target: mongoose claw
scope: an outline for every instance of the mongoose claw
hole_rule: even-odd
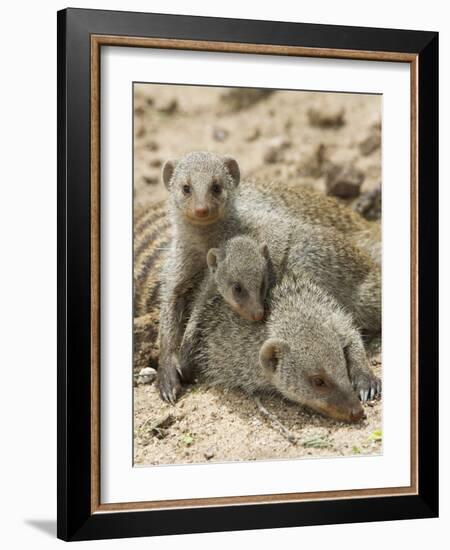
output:
[[[164,366],[163,368],[161,364],[158,370],[158,375],[157,384],[162,400],[172,405],[174,405],[181,391],[181,384],[179,375],[176,367],[171,363]]]
[[[362,402],[365,403],[372,400],[381,395],[381,381],[375,376],[370,372],[362,371],[358,371],[352,378],[352,384],[354,389]]]

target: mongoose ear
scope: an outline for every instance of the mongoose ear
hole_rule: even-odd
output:
[[[239,166],[237,162],[234,158],[228,156],[224,156],[223,159],[224,164],[228,170],[233,180],[235,188],[236,187],[237,187],[240,181],[240,171]]]
[[[283,340],[276,338],[271,338],[266,340],[260,349],[259,356],[260,364],[269,374],[273,374],[275,372],[282,357],[289,349],[288,343]]]
[[[268,247],[266,243],[262,243],[260,246],[260,251],[263,257],[267,260],[269,259],[269,252]]]
[[[164,184],[167,189],[169,189],[171,179],[173,175],[177,162],[178,161],[172,160],[167,160],[164,164],[162,170],[162,179]]]
[[[218,266],[219,261],[223,260],[222,256],[221,251],[219,248],[212,248],[208,251],[206,261],[211,273],[215,273],[216,270]]]

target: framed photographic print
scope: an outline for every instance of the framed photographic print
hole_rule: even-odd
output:
[[[58,537],[74,540],[432,517],[438,515],[437,227],[438,33],[427,32],[74,9],[58,12]]]

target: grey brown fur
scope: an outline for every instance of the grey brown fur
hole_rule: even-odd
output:
[[[204,305],[215,295],[220,295],[226,304],[240,317],[250,322],[263,321],[268,294],[275,282],[275,276],[266,243],[260,244],[254,239],[244,236],[237,236],[227,241],[219,248],[209,249],[207,256],[207,261],[209,272],[202,283],[202,287],[193,301],[192,310],[184,333],[180,350],[180,363],[183,376],[191,377],[192,370],[195,366],[192,357],[192,348],[198,328],[201,323]]]
[[[200,327],[193,348],[193,357],[202,374],[210,384],[231,388],[239,388],[250,394],[276,391],[285,397],[338,420],[354,422],[362,418],[363,412],[358,396],[364,401],[381,392],[381,383],[371,372],[360,335],[353,325],[351,317],[331,296],[316,284],[307,272],[295,274],[287,272],[283,280],[275,285],[270,300],[270,312],[266,323],[249,323],[233,313],[218,294],[203,305]]]
[[[170,192],[169,215],[173,227],[174,237],[161,277],[160,360],[158,383],[162,398],[173,402],[181,388],[180,377],[179,349],[191,302],[204,278],[206,252],[212,247],[217,247],[236,235],[250,235],[260,242],[267,242],[276,273],[281,275],[287,267],[294,270],[308,266],[306,260],[310,260],[309,268],[319,281],[344,305],[354,311],[358,324],[370,331],[378,331],[379,319],[376,297],[373,306],[366,309],[366,288],[376,289],[372,258],[354,245],[360,235],[365,235],[369,253],[377,244],[371,229],[363,220],[334,201],[307,190],[286,190],[270,194],[264,186],[258,189],[246,183],[237,188],[239,181],[239,167],[234,159],[219,157],[210,153],[190,153],[179,161],[166,163],[163,169],[163,178]],[[217,185],[221,188],[217,195],[214,190]]]

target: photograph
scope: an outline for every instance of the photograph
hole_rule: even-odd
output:
[[[133,466],[146,466],[381,455],[383,451],[382,348],[382,144],[383,96],[379,94],[133,82]]]

